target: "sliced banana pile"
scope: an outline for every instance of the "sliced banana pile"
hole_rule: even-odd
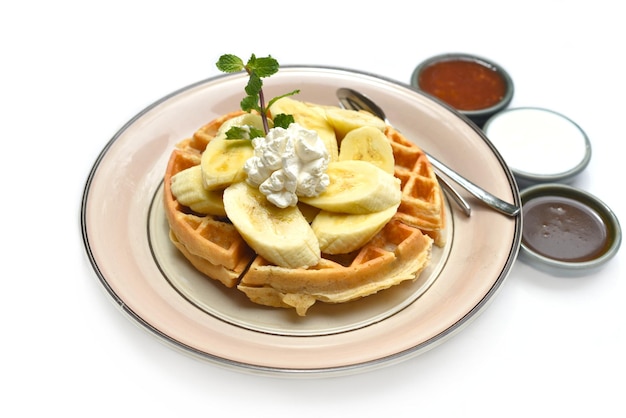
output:
[[[383,228],[395,214],[401,202],[401,181],[394,176],[394,157],[390,143],[384,133],[385,122],[370,114],[329,106],[321,106],[284,97],[270,107],[270,114],[291,114],[297,123],[308,129],[315,130],[323,141],[330,155],[327,173],[331,182],[326,190],[314,197],[300,197],[297,206],[280,208],[270,203],[258,189],[248,185],[243,165],[255,152],[249,139],[226,139],[225,132],[233,126],[251,126],[262,129],[262,119],[256,114],[244,114],[225,122],[203,152],[200,165],[183,170],[172,177],[171,190],[179,203],[200,214],[228,217],[244,239],[256,253],[275,265],[290,268],[307,268],[318,264],[322,254],[345,254],[359,249]]]

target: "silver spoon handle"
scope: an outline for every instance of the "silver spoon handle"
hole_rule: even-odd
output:
[[[427,152],[426,154],[432,165],[476,197],[494,209],[506,215],[515,216],[519,213],[520,207],[511,204],[502,200],[476,185],[467,179],[463,177],[429,154]]]
[[[446,192],[457,204],[463,211],[466,216],[471,216],[471,208],[465,200],[449,182],[443,177],[438,174],[440,173],[435,173],[439,182],[443,187]]]

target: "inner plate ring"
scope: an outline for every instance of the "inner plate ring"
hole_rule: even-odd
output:
[[[259,332],[287,336],[319,336],[351,331],[382,321],[402,310],[419,298],[435,281],[445,266],[453,244],[453,218],[450,218],[450,208],[446,199],[446,212],[449,219],[445,232],[446,245],[442,248],[433,245],[430,263],[415,281],[403,283],[370,296],[349,303],[335,304],[317,303],[310,308],[306,318],[296,317],[294,310],[278,309],[256,305],[235,289],[229,289],[199,272],[185,259],[169,240],[169,230],[163,204],[163,188],[161,184],[151,202],[148,219],[147,232],[154,259],[165,279],[184,297],[191,303],[206,313],[235,326]]]

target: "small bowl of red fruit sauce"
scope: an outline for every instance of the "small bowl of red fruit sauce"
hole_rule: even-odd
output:
[[[503,67],[492,61],[478,56],[462,53],[448,53],[434,56],[424,61],[417,66],[411,76],[411,85],[418,90],[446,104],[465,116],[480,127],[494,114],[506,108],[512,100],[514,92],[514,85],[511,77]]]

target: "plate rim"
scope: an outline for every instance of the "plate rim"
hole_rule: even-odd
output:
[[[209,360],[214,364],[244,371],[266,374],[319,376],[333,374],[347,374],[369,370],[393,364],[405,360],[435,347],[461,330],[479,316],[503,286],[520,251],[522,215],[516,217],[513,237],[506,261],[503,265],[499,275],[477,304],[458,320],[443,331],[421,343],[396,352],[391,355],[349,365],[309,368],[285,368],[246,363],[226,358],[200,350],[182,342],[161,331],[131,309],[110,285],[95,257],[88,231],[88,219],[87,207],[94,179],[103,160],[113,145],[136,121],[156,107],[172,98],[202,85],[233,77],[233,74],[219,74],[184,86],[154,101],[128,120],[111,138],[104,146],[93,163],[84,185],[80,207],[80,221],[83,246],[95,274],[111,299],[125,316],[161,341],[186,354],[205,360]],[[423,97],[439,106],[449,110],[472,128],[491,150],[505,173],[512,192],[514,203],[520,204],[521,200],[514,176],[495,147],[476,125],[460,113],[412,88],[408,84],[369,72],[342,67],[315,65],[293,65],[280,66],[283,70],[324,71],[335,71],[354,76],[364,76],[408,90]]]

